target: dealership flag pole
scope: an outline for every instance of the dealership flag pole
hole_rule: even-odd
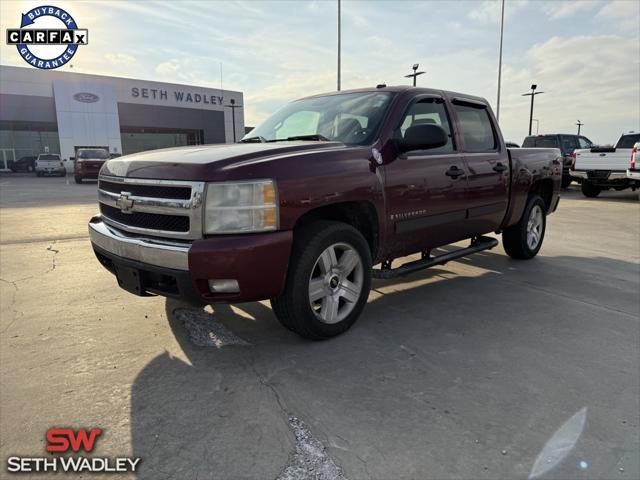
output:
[[[338,36],[337,41],[338,41],[337,46],[337,90],[340,91],[341,89],[341,0],[338,0],[338,13],[337,32]]]
[[[503,46],[504,18],[505,0],[502,0],[501,17],[500,35],[499,58],[498,80],[497,95],[497,100],[496,119],[499,123],[500,111],[500,106],[501,84],[501,72],[502,68]]]

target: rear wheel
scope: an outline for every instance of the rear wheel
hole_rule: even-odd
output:
[[[591,198],[595,198],[596,197],[601,193],[602,189],[601,187],[596,186],[589,182],[585,180],[583,180],[581,184],[581,190],[584,196]]]
[[[79,184],[82,184],[83,182],[83,178],[79,176],[76,176],[74,177],[75,183]]]
[[[326,339],[341,334],[350,328],[359,316],[367,301],[371,283],[371,254],[367,242],[359,231],[344,223],[325,221],[318,221],[306,227],[302,227],[296,234],[284,291],[280,297],[271,300],[274,313],[285,327],[306,338],[314,340]]]
[[[43,176],[43,172],[36,172],[36,176],[38,177],[42,177]]]
[[[571,177],[567,175],[568,176],[563,176],[561,182],[561,188],[567,188],[572,183],[572,179]]]
[[[546,228],[546,205],[540,196],[532,194],[529,198],[521,219],[518,223],[505,229],[502,235],[503,241],[503,246],[506,252],[510,257],[518,259],[530,259],[537,255],[542,245]]]

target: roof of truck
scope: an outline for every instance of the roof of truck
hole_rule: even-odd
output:
[[[344,90],[328,92],[303,97],[303,99],[342,94],[354,93],[377,92],[382,92],[401,93],[409,91],[413,91],[417,94],[444,94],[450,97],[463,97],[467,99],[481,101],[479,102],[488,103],[485,98],[458,92],[420,87],[415,87],[403,85],[392,86],[380,85],[381,86],[356,89]]]

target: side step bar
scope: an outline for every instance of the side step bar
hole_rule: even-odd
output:
[[[473,239],[469,247],[461,249],[434,257],[428,255],[424,258],[406,263],[396,268],[384,268],[372,270],[372,277],[380,279],[388,279],[400,277],[421,270],[438,265],[443,265],[450,261],[485,250],[491,249],[498,245],[498,240],[491,237],[480,236]]]

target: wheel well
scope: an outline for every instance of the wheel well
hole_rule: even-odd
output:
[[[294,227],[294,231],[301,226],[317,220],[330,220],[344,222],[356,228],[364,237],[369,245],[374,262],[376,258],[379,242],[379,229],[377,213],[374,205],[366,201],[360,202],[344,202],[323,206],[309,211],[299,218]]]
[[[547,178],[534,182],[530,190],[530,194],[537,194],[542,198],[545,203],[546,208],[547,212],[551,207],[552,198],[553,194],[553,184],[552,180]]]

